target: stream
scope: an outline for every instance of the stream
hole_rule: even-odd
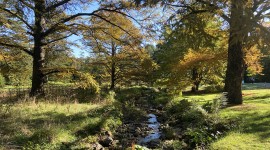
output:
[[[138,144],[141,145],[146,145],[150,142],[152,141],[159,140],[160,136],[161,136],[161,132],[159,130],[160,124],[157,120],[157,119],[156,115],[152,114],[148,114],[149,119],[148,120],[148,127],[151,129],[148,135],[145,137],[139,140]]]

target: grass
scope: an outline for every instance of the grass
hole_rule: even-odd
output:
[[[243,105],[230,107],[224,109],[220,111],[221,117],[226,118],[230,120],[235,120],[238,122],[239,126],[235,129],[231,131],[226,135],[222,138],[211,144],[211,149],[228,150],[248,150],[253,149],[251,150],[257,149],[259,150],[270,149],[270,88],[268,84],[260,83],[255,84],[245,84],[243,87],[243,97],[244,101]],[[201,94],[203,95],[191,96],[187,96],[185,97],[197,100],[199,102],[204,102],[212,99],[218,96],[220,94]]]
[[[107,121],[112,122],[108,113],[113,109],[110,105],[102,104],[78,104],[74,103],[66,104],[43,102],[36,103],[26,102],[27,103],[5,104],[0,104],[0,116],[0,149],[17,149],[15,148],[23,149],[60,149],[63,143],[67,143],[71,146],[76,146],[80,145],[80,149],[88,142],[96,141],[98,132],[103,128],[107,128]],[[82,142],[86,140],[87,142]]]
[[[102,103],[96,104],[61,103],[53,102],[41,102],[35,103],[28,101],[22,102],[18,102],[12,103],[0,103],[0,150],[13,149],[66,149],[81,149],[86,148],[89,143],[98,141],[98,134],[103,130],[111,130],[121,124],[120,116],[121,114],[114,106],[114,105]],[[211,144],[211,149],[230,149],[234,150],[243,149],[270,149],[270,89],[264,84],[245,84],[243,92],[244,104],[242,105],[230,107],[222,109],[220,113],[221,117],[237,122],[239,126],[231,131],[223,137]],[[201,104],[212,100],[220,95],[219,93],[213,94],[185,95],[183,97],[197,102]]]

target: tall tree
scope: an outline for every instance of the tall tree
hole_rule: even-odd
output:
[[[136,69],[140,68],[140,65],[146,57],[147,53],[142,50],[141,46],[142,36],[139,29],[134,25],[132,21],[128,20],[128,18],[120,14],[114,13],[102,13],[104,14],[99,14],[108,20],[126,29],[125,31],[124,31],[117,27],[106,23],[107,22],[99,18],[93,17],[90,21],[90,28],[86,27],[84,32],[83,32],[85,44],[91,48],[93,54],[96,59],[93,64],[99,65],[104,68],[103,75],[102,73],[103,78],[109,77],[110,87],[111,91],[115,88],[116,84],[125,80],[125,78],[131,80],[132,74]]]
[[[46,75],[43,71],[45,67],[46,51],[46,47],[48,47],[55,42],[60,41],[70,36],[76,32],[76,28],[80,22],[75,20],[82,16],[88,16],[90,17],[94,16],[104,20],[109,23],[123,29],[117,25],[112,23],[98,14],[98,12],[116,12],[125,15],[121,10],[122,6],[110,2],[108,5],[102,5],[97,9],[89,13],[78,12],[81,8],[95,1],[87,0],[78,1],[72,0],[4,0],[0,2],[0,12],[6,18],[1,18],[1,23],[6,25],[1,30],[0,46],[5,47],[16,48],[21,50],[32,56],[33,60],[32,82],[32,86],[30,94],[32,96],[43,95],[44,93],[43,87]]]
[[[186,88],[188,86],[192,85],[192,91],[195,92],[197,91],[200,84],[204,81],[207,83],[214,83],[213,80],[215,78],[209,78],[209,76],[218,76],[217,70],[221,70],[223,67],[225,56],[224,58],[224,53],[226,53],[226,46],[224,43],[226,36],[225,32],[220,30],[221,23],[218,18],[209,13],[199,15],[195,14],[187,16],[182,20],[180,26],[178,21],[174,24],[166,27],[163,36],[164,42],[158,45],[158,51],[155,52],[154,58],[160,66],[160,77],[163,78],[163,81],[169,82],[169,87],[176,87],[180,89]]]
[[[174,8],[169,10],[171,10],[173,14],[170,18],[174,18],[180,15],[184,17],[193,14],[199,14],[207,12],[210,12],[218,16],[228,24],[224,24],[224,27],[229,29],[228,52],[228,63],[227,67],[225,85],[225,89],[228,93],[227,97],[230,104],[242,104],[242,91],[241,86],[243,69],[244,65],[244,55],[243,48],[246,46],[245,43],[251,33],[255,32],[261,36],[265,39],[269,39],[269,31],[263,24],[266,18],[269,18],[269,12],[270,4],[268,0],[229,0],[231,1],[223,0],[203,0],[181,1],[174,1],[176,0],[169,1],[165,0],[155,1],[149,0],[143,1],[137,0],[136,2],[139,4],[156,3],[160,2],[167,8]],[[175,9],[179,9],[176,12]]]

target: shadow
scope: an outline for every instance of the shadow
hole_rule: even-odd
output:
[[[190,96],[197,95],[202,96],[210,94],[221,94],[222,92],[223,91],[219,91],[213,92],[204,90],[200,90],[196,92],[186,91],[184,91],[182,92],[183,96]]]
[[[270,138],[270,125],[269,127],[270,121],[270,111],[268,111],[263,114],[255,113],[243,112],[243,114],[237,115],[237,118],[233,118],[233,119],[238,120],[240,119],[240,125],[239,125],[241,133],[246,133],[251,134],[258,135],[260,140],[262,141],[269,140],[268,138]]]
[[[252,97],[245,97],[244,95],[244,99],[247,100],[261,99],[263,99],[270,98],[270,94],[265,94],[267,95],[260,96],[256,96],[252,95]]]
[[[242,89],[245,90],[251,90],[266,89],[270,89],[270,83],[245,83],[242,85]]]
[[[99,107],[95,109],[88,110],[70,115],[64,113],[60,113],[52,111],[53,112],[48,112],[40,113],[29,116],[29,118],[17,116],[12,114],[4,116],[0,116],[0,135],[9,135],[9,139],[4,139],[4,137],[0,137],[1,141],[0,144],[4,143],[8,143],[10,141],[16,145],[23,147],[30,142],[40,142],[39,136],[46,138],[46,135],[50,139],[55,136],[56,136],[58,132],[64,131],[69,132],[71,131],[71,136],[75,136],[76,140],[67,144],[72,145],[84,138],[91,135],[95,135],[99,133],[104,123],[113,113],[108,113],[109,109],[109,105],[104,107]],[[42,144],[42,142],[48,143],[52,142],[49,140],[47,141],[41,141],[41,143],[36,144]],[[95,121],[91,121],[92,118]],[[30,133],[25,133],[26,131]]]

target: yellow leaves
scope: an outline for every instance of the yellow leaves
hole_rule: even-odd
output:
[[[141,64],[141,68],[147,72],[148,73],[150,73],[158,68],[158,65],[149,57],[150,58],[146,58],[142,60]]]
[[[0,61],[4,61],[5,59],[4,54],[3,56],[0,52]]]
[[[216,57],[220,55],[216,55],[213,53],[211,53],[211,51],[206,49],[204,50],[199,51],[195,51],[191,49],[189,49],[189,50],[186,55],[185,55],[183,60],[180,61],[175,69],[178,70],[180,69],[181,70],[189,69],[195,66],[199,66],[202,63],[207,63],[208,65],[212,63],[215,63]]]
[[[2,53],[0,53],[0,61],[10,61],[14,60],[14,57],[7,55],[6,55]]]
[[[244,60],[248,68],[249,73],[253,75],[258,74],[260,74],[262,71],[263,67],[260,61],[263,56],[263,55],[260,50],[259,50],[257,45],[254,45],[249,48],[245,48],[244,50],[245,54],[245,56]]]
[[[76,84],[78,88],[89,89],[93,90],[95,93],[99,93],[100,90],[99,85],[95,80],[93,76],[91,74],[87,73],[76,72],[76,74],[79,78],[79,82],[76,83]]]
[[[7,28],[11,28],[11,25],[9,23],[6,22],[2,24]]]

